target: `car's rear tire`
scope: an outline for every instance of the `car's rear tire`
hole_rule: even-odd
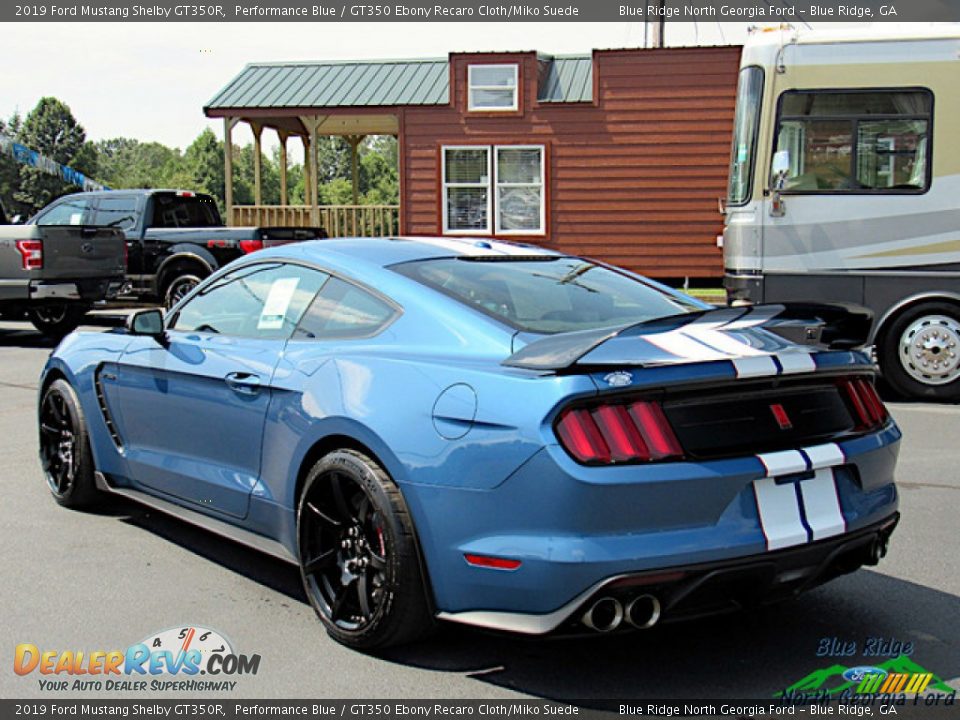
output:
[[[89,308],[85,306],[64,302],[41,305],[28,308],[27,313],[28,319],[38,331],[49,337],[61,338],[73,331],[81,324]]]
[[[949,303],[933,302],[922,304],[908,310],[895,318],[884,333],[878,349],[878,358],[885,382],[896,392],[906,397],[944,401],[960,400],[960,307]]]
[[[297,519],[301,575],[307,596],[330,636],[344,645],[365,650],[379,649],[412,641],[426,633],[433,624],[426,595],[412,520],[399,489],[382,467],[366,455],[349,448],[329,453],[315,464],[306,478],[299,502]]]
[[[63,506],[71,508],[89,508],[99,503],[104,495],[96,488],[94,473],[94,463],[84,414],[74,389],[65,379],[60,378],[51,383],[43,395],[39,408],[40,458],[48,487],[56,502]]]

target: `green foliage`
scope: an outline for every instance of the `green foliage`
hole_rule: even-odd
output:
[[[56,98],[43,97],[23,121],[16,138],[21,143],[61,164],[70,166],[91,176],[95,176],[97,168],[97,154],[93,146],[87,143],[85,130],[76,120],[67,106]],[[37,168],[22,165],[18,168],[19,182],[13,193],[13,200],[32,211],[37,210],[69,190],[70,186],[61,179]]]
[[[68,107],[55,98],[43,98],[23,121],[17,114],[0,124],[1,132],[63,164],[68,165],[114,189],[133,188],[167,188],[188,189],[212,194],[224,210],[224,146],[211,129],[205,128],[184,151],[161,144],[125,137],[89,142],[83,128],[72,115]],[[358,148],[358,199],[361,204],[397,204],[399,196],[397,141],[390,136],[373,136],[365,139]],[[77,190],[36,169],[18,165],[9,156],[0,156],[0,198],[9,213],[33,213],[60,195]],[[353,204],[351,146],[343,137],[320,137],[317,144],[318,166],[318,199],[321,204]],[[234,146],[234,204],[253,204],[255,191],[253,145]],[[279,147],[261,157],[262,201],[266,205],[280,204],[280,174]],[[305,204],[304,179],[306,169],[301,163],[288,166],[288,204]],[[296,137],[287,141],[291,150],[300,143]]]

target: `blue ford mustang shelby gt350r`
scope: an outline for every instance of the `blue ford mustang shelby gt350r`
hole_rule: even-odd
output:
[[[240,259],[208,278],[163,317],[158,310],[141,311],[123,331],[74,333],[56,349],[42,373],[39,408],[41,459],[53,497],[64,506],[90,505],[105,493],[121,494],[299,565],[308,598],[332,637],[349,645],[371,649],[414,639],[440,619],[529,634],[627,630],[788,597],[881,558],[898,518],[894,471],[900,434],[874,390],[874,365],[857,347],[870,318],[836,306],[763,306],[716,309],[640,277],[593,261],[527,246],[473,239],[386,238],[323,240],[265,250]]]

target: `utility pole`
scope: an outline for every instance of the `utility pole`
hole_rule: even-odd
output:
[[[646,20],[645,25],[645,47],[650,48],[661,48],[665,46],[665,4],[666,0],[656,0],[657,14],[655,21]]]

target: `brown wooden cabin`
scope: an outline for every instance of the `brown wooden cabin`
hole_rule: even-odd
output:
[[[227,138],[238,121],[250,123],[258,146],[264,127],[279,133],[284,166],[287,138],[298,135],[305,145],[308,168],[307,206],[288,205],[285,172],[282,167],[280,206],[262,206],[257,186],[255,206],[232,206],[230,155],[226,159],[228,218],[235,224],[321,224],[332,235],[433,235],[492,236],[594,257],[658,278],[715,278],[722,274],[722,257],[715,241],[723,226],[717,200],[725,195],[740,47],[697,47],[687,48],[600,50],[584,56],[547,56],[533,52],[453,53],[446,59],[324,63],[250,64],[204,108],[208,117],[224,117]],[[353,206],[320,206],[317,201],[315,156],[308,151],[319,135],[343,135],[354,147],[368,134],[392,134],[399,139],[400,206],[357,205],[355,171]]]

